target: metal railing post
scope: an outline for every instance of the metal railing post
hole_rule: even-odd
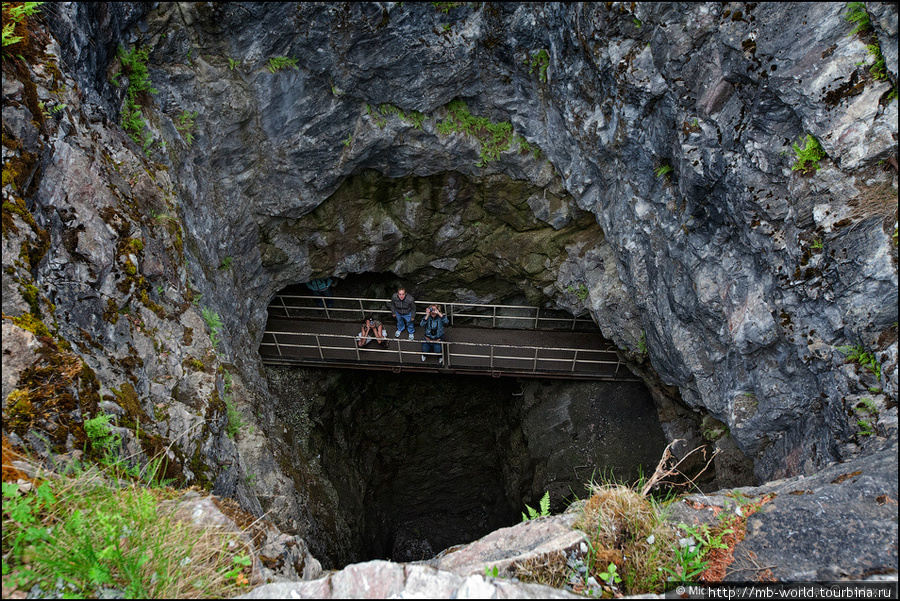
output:
[[[363,299],[359,298],[359,300],[358,298],[361,315],[360,316],[360,320],[365,320],[366,316],[365,310],[363,304]]]
[[[534,330],[537,330],[538,328],[539,321],[540,307],[536,307],[535,321],[534,324]]]
[[[290,318],[291,316],[286,304],[283,296],[279,296],[279,298],[285,311],[285,314],[286,318]]]
[[[397,341],[398,347],[398,358],[401,365],[403,363],[402,356],[403,353],[402,348],[402,343],[400,339],[398,337]]]
[[[441,340],[442,350],[446,348],[445,359],[445,365],[446,367],[450,367],[450,357],[451,353],[449,343],[442,341]]]
[[[574,351],[572,367],[572,373],[575,373],[576,369],[578,350],[579,349],[575,349]]]
[[[496,328],[496,326],[497,306],[495,304],[492,308],[492,328]]]
[[[273,333],[271,333],[275,345],[278,352],[279,357],[283,357],[283,354],[277,340],[277,336]]]
[[[536,372],[537,370],[537,365],[539,350],[540,347],[534,347],[534,356],[532,373]]]
[[[493,370],[494,366],[494,347],[492,344],[490,347],[490,369]]]
[[[320,358],[324,363],[324,356],[321,345],[319,337],[319,334],[315,334],[316,344],[318,350],[319,352]]]

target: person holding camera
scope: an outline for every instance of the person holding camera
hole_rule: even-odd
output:
[[[420,326],[425,328],[424,341],[422,344],[422,362],[426,361],[426,357],[425,353],[440,353],[439,363],[443,365],[443,356],[441,346],[445,333],[444,326],[449,323],[449,319],[442,313],[436,305],[432,305],[427,308],[425,317],[421,321]]]
[[[359,347],[364,347],[373,341],[377,341],[380,347],[385,348],[387,345],[386,332],[382,323],[370,316],[365,319],[363,324],[361,333],[357,337],[357,343]]]

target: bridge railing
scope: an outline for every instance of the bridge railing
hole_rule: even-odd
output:
[[[544,328],[574,330],[579,327],[597,329],[592,319],[578,316],[560,316],[561,311],[531,306],[467,303],[455,302],[426,302],[417,300],[417,321],[424,313],[424,308],[436,304],[450,320],[451,325],[463,324],[494,328],[539,329]],[[325,297],[281,294],[274,297],[268,308],[270,316],[306,319],[320,319],[323,315],[327,320],[348,321],[361,321],[368,315],[382,316],[389,313],[389,299],[371,299],[352,297]]]
[[[421,351],[421,341],[408,341],[400,339],[386,339],[382,348],[375,341],[362,348],[357,345],[358,336],[347,335],[277,331],[266,329],[260,348],[260,353],[264,362],[332,364],[342,362],[353,362],[357,364],[377,364],[392,363],[398,366],[422,366],[422,356],[443,358],[444,366],[451,369],[463,369],[536,375],[551,373],[616,377],[622,364],[615,351],[561,347],[548,347],[448,341],[439,342],[442,352],[425,354]]]

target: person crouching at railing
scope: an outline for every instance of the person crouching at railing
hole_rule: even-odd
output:
[[[382,349],[387,347],[386,332],[382,323],[370,316],[365,319],[363,324],[361,333],[357,337],[357,343],[359,347],[364,347],[371,342],[376,341]]]
[[[449,324],[449,319],[444,315],[440,311],[436,305],[430,305],[426,311],[426,314],[419,325],[425,329],[424,337],[425,339],[422,345],[422,362],[426,360],[426,353],[440,353],[439,363],[443,365],[443,358],[441,346],[444,336],[444,325]]]

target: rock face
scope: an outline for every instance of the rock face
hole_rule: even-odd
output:
[[[724,422],[761,479],[803,472],[852,452],[855,424],[846,418],[849,388],[836,347],[858,344],[885,352],[896,315],[896,247],[893,243],[895,173],[879,164],[894,155],[897,103],[886,99],[892,84],[855,64],[865,58],[865,43],[852,35],[839,5],[715,7],[701,4],[682,12],[669,5],[616,5],[459,7],[443,13],[430,6],[335,5],[336,6],[164,6],[147,16],[147,33],[162,136],[185,202],[185,226],[202,266],[235,257],[235,283],[208,280],[199,288],[213,299],[231,302],[232,285],[243,291],[242,310],[225,321],[236,351],[251,353],[259,339],[265,303],[280,287],[317,275],[388,271],[433,291],[492,298],[477,280],[494,276],[498,296],[513,287],[530,297],[570,307],[580,304],[567,290],[581,284],[589,291],[584,303],[609,338],[633,352],[644,339],[650,362],[666,384],[678,386],[683,402]],[[808,134],[820,140],[827,156],[814,176],[793,171],[792,144]],[[480,213],[471,210],[473,196],[493,221],[538,243],[497,247],[479,231]],[[488,132],[461,134],[473,115],[512,127],[509,149],[491,147]],[[172,127],[181,111],[198,112],[190,148]],[[578,209],[592,213],[602,231],[578,225]],[[888,369],[876,387],[897,390]],[[277,56],[296,60],[280,70],[270,65]],[[570,227],[579,233],[541,238]]]
[[[812,476],[771,481],[760,487],[739,488],[734,491],[748,499],[772,498],[746,520],[746,537],[735,549],[734,562],[727,570],[723,580],[742,581],[755,580],[763,571],[779,581],[810,581],[861,580],[879,576],[896,580],[897,552],[897,507],[893,501],[897,495],[897,445],[892,445],[883,450],[847,463],[833,465]],[[729,500],[723,495],[691,495],[675,505],[669,519],[675,523],[713,522],[718,519],[710,508],[728,506]]]
[[[113,413],[133,451],[168,454],[170,477],[206,486],[297,535],[337,526],[317,521],[311,492],[322,485],[310,465],[287,462],[267,427],[277,418],[258,353],[268,302],[280,289],[318,276],[380,273],[410,282],[430,293],[477,301],[518,299],[590,314],[649,384],[670,439],[691,414],[725,428],[732,461],[760,481],[812,473],[830,463],[872,453],[896,438],[897,366],[897,10],[894,4],[867,3],[873,30],[852,35],[841,3],[464,4],[439,10],[430,3],[133,3],[63,3],[46,10],[47,28],[35,20],[22,55],[3,62],[3,433],[45,454],[85,446],[84,418]],[[136,95],[143,121],[127,135],[120,127],[127,86],[141,80],[139,69],[125,67],[119,45],[148,49],[149,88]],[[824,154],[816,170],[792,169],[808,134],[820,141]],[[866,47],[878,43],[886,61],[879,73]]]

